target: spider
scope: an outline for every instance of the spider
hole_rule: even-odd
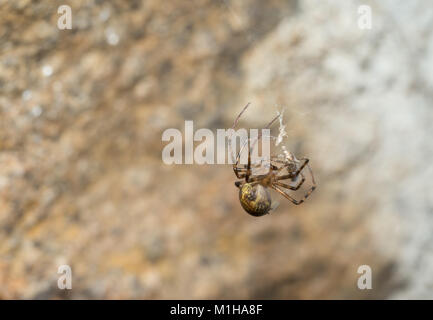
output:
[[[268,173],[253,175],[252,168],[261,166],[261,164],[252,165],[251,160],[251,156],[250,139],[248,139],[248,161],[247,165],[239,165],[240,156],[242,149],[237,154],[236,161],[233,165],[233,170],[237,178],[242,180],[236,181],[235,185],[239,190],[239,199],[242,206],[246,212],[253,216],[262,216],[269,213],[272,210],[276,208],[275,203],[272,203],[271,195],[268,189],[273,189],[279,193],[294,204],[298,205],[304,202],[316,188],[316,184],[312,170],[309,164],[309,159],[305,158],[297,159],[287,152],[286,157],[272,156],[270,158],[269,169]],[[307,167],[311,176],[312,186],[304,195],[303,199],[297,200],[287,193],[288,190],[297,191],[305,181],[305,177],[302,170]],[[234,129],[239,119],[249,105],[249,102],[237,117],[234,122],[232,129]],[[276,116],[265,128],[269,128],[280,116]],[[260,134],[257,139],[260,139]]]

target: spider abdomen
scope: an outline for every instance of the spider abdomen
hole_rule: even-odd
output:
[[[266,214],[270,211],[271,207],[271,197],[269,191],[263,186],[259,184],[253,185],[249,183],[245,183],[240,189],[239,193],[239,197],[241,204],[245,211],[254,216],[261,216]]]

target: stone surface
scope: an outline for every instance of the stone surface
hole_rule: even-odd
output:
[[[168,1],[71,1],[73,30],[57,29],[57,5],[52,1],[17,1],[0,1],[0,298],[366,298],[432,298],[431,249],[433,198],[433,149],[431,127],[432,120],[433,16],[427,2],[419,0],[408,3],[357,1]],[[250,127],[261,126],[283,107],[288,132],[287,147],[299,157],[304,155],[310,158],[319,186],[308,202],[298,207],[273,194],[281,205],[275,213],[261,218],[252,218],[241,209],[230,165],[163,165],[161,133],[167,128],[183,128],[184,120],[194,120],[194,127],[227,128],[248,100],[253,103],[240,124]],[[72,290],[64,291],[57,289],[58,265],[70,264],[73,275]],[[373,290],[357,290],[358,266],[366,264],[373,269]],[[372,5],[373,29],[359,30],[357,9],[360,4]]]

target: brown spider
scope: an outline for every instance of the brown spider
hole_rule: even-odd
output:
[[[275,190],[296,205],[302,204],[316,188],[316,184],[312,170],[309,164],[309,159],[305,158],[297,159],[291,155],[283,158],[275,156],[270,156],[269,173],[253,175],[251,168],[261,166],[261,164],[252,165],[251,160],[251,156],[250,139],[248,139],[248,165],[239,166],[239,161],[242,148],[238,153],[233,168],[235,174],[238,179],[243,179],[234,183],[239,189],[239,198],[242,206],[251,216],[261,216],[269,213],[276,206],[272,206],[272,201],[268,188]],[[305,180],[303,170],[306,166],[311,174],[312,185],[301,200],[297,200],[288,194],[286,190],[297,190],[301,187]],[[234,129],[240,117],[250,104],[248,103],[235,120],[232,129]],[[280,116],[276,116],[265,128],[269,128]],[[299,182],[299,175],[301,178]]]

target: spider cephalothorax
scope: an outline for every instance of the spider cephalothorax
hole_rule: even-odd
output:
[[[236,177],[244,180],[236,181],[235,184],[239,189],[239,198],[242,206],[250,215],[257,216],[261,216],[270,212],[275,206],[272,202],[269,188],[275,190],[296,205],[302,204],[315,189],[316,185],[312,170],[309,164],[309,159],[305,158],[297,159],[292,155],[287,152],[286,157],[275,156],[271,156],[269,160],[268,171],[266,174],[261,174],[253,175],[252,170],[250,141],[248,138],[248,165],[239,166],[240,154],[241,150],[237,156],[233,168]],[[312,185],[301,200],[297,200],[287,193],[287,190],[298,190],[306,180],[302,170],[307,167],[311,176]],[[234,129],[238,120],[249,104],[248,104],[237,117],[232,128]],[[279,116],[271,121],[265,128],[269,128],[272,124]],[[253,166],[260,168],[261,164]]]

